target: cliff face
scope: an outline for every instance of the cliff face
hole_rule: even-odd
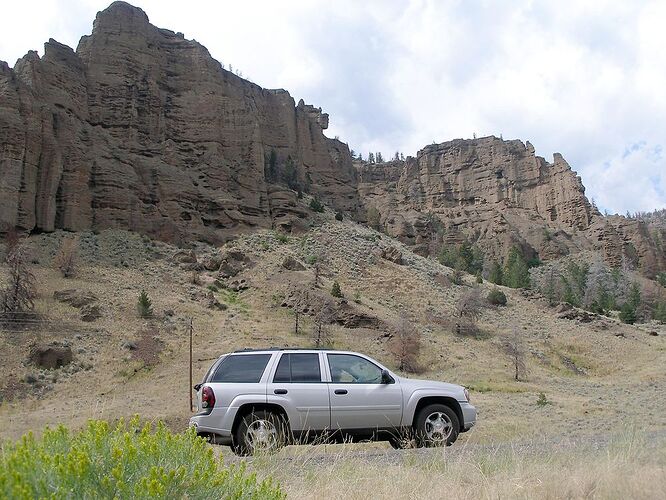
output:
[[[274,150],[276,177],[281,177],[287,163],[293,162],[298,183],[334,207],[352,212],[356,210],[355,174],[347,146],[322,135],[329,118],[319,109],[295,102],[285,90],[265,90],[223,69],[201,45],[178,34],[152,26],[142,10],[118,1],[97,15],[91,36],[83,37],[75,51],[50,39],[41,59],[32,51],[11,69],[3,62],[0,68],[0,221],[29,230],[50,231],[57,227],[69,230],[121,227],[167,239],[196,238],[218,242],[250,227],[288,226],[306,213],[297,205],[296,192],[265,176],[266,160]]]
[[[266,90],[223,69],[201,44],[150,24],[144,11],[119,1],[97,14],[91,35],[82,38],[76,51],[51,39],[42,58],[31,51],[12,68],[0,61],[0,227],[10,225],[29,231],[104,229],[116,227],[133,230],[167,241],[195,239],[219,242],[256,227],[298,228],[308,212],[297,198],[297,187],[317,196],[330,206],[353,216],[372,206],[379,210],[383,229],[424,253],[435,253],[442,243],[454,244],[469,238],[486,253],[486,261],[504,259],[512,246],[520,245],[527,254],[546,260],[584,250],[597,250],[614,266],[629,258],[650,274],[666,268],[666,259],[659,242],[666,240],[663,227],[657,235],[644,222],[620,217],[603,217],[588,203],[581,180],[558,153],[551,164],[536,155],[531,144],[488,137],[429,145],[408,160],[373,164],[352,161],[347,145],[324,136],[329,116],[302,101],[297,104],[285,90]]]
[[[443,243],[455,244],[467,239],[477,244],[489,259],[503,260],[512,246],[519,246],[529,255],[546,260],[585,250],[597,250],[610,262],[617,265],[624,259],[632,260],[646,269],[661,268],[666,264],[663,251],[658,248],[644,223],[619,217],[603,217],[587,200],[581,180],[562,157],[556,153],[552,164],[536,155],[532,144],[515,140],[505,141],[492,136],[471,140],[456,140],[428,146],[403,162],[391,162],[379,164],[356,163],[361,198],[366,206],[378,208],[386,231],[408,243],[414,243],[422,254],[431,253]]]

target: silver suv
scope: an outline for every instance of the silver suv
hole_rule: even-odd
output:
[[[190,420],[190,425],[212,442],[231,446],[236,454],[246,455],[261,451],[273,451],[286,444],[367,440],[387,440],[395,449],[409,445],[424,446],[451,445],[460,433],[469,430],[476,422],[476,408],[470,404],[468,391],[462,386],[445,383],[399,377],[376,361],[362,354],[347,351],[300,349],[268,349],[264,350],[245,350],[223,355],[214,362],[201,383],[196,385],[198,412]]]

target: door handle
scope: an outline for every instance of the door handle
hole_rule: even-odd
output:
[[[345,389],[337,389],[333,392],[337,395],[344,395],[348,394],[348,391]]]
[[[275,389],[274,392],[274,394],[278,394],[280,395],[287,394],[288,392],[288,390],[284,389]]]

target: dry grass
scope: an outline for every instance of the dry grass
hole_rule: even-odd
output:
[[[260,476],[270,475],[280,482],[290,498],[316,499],[419,498],[459,498],[464,499],[495,498],[615,498],[654,499],[666,497],[666,442],[662,433],[656,443],[653,436],[628,431],[608,442],[592,440],[582,444],[541,441],[524,442],[519,445],[489,446],[473,445],[447,449],[394,451],[375,447],[359,453],[357,445],[330,446],[323,452],[324,446],[302,448],[307,451],[292,453],[287,449],[275,457],[262,457],[251,462],[251,466]]]

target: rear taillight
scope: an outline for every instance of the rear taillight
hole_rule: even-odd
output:
[[[211,411],[215,404],[215,397],[214,392],[211,387],[205,385],[202,389],[201,402],[202,409]]]

